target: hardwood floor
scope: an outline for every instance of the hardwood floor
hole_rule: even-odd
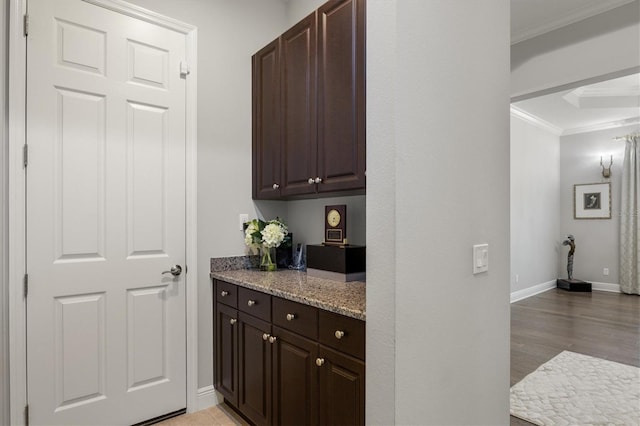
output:
[[[515,384],[537,368],[564,350],[580,353],[621,363],[640,367],[640,296],[605,292],[579,293],[554,289],[512,304],[511,305],[511,385]],[[511,426],[532,424],[511,416]]]

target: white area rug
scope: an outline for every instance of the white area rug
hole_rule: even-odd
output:
[[[512,415],[541,426],[554,425],[622,425],[627,426],[640,425],[640,369],[635,367],[572,352],[564,351],[537,369],[511,388],[510,402]]]

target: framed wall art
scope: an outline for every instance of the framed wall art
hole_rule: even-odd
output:
[[[579,184],[574,184],[574,219],[611,219],[611,183],[607,183]]]

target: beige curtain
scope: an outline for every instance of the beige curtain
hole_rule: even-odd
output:
[[[640,265],[639,240],[640,232],[638,219],[640,196],[640,136],[627,136],[622,176],[620,243],[620,284],[622,293],[635,294],[640,294]]]

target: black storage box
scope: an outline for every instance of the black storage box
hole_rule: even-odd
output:
[[[342,281],[363,280],[366,269],[366,247],[353,245],[344,246],[322,245],[307,245],[307,270],[308,274],[322,277],[323,278],[336,279]],[[327,271],[335,274],[331,275],[323,274],[319,275],[314,272],[317,271]]]

